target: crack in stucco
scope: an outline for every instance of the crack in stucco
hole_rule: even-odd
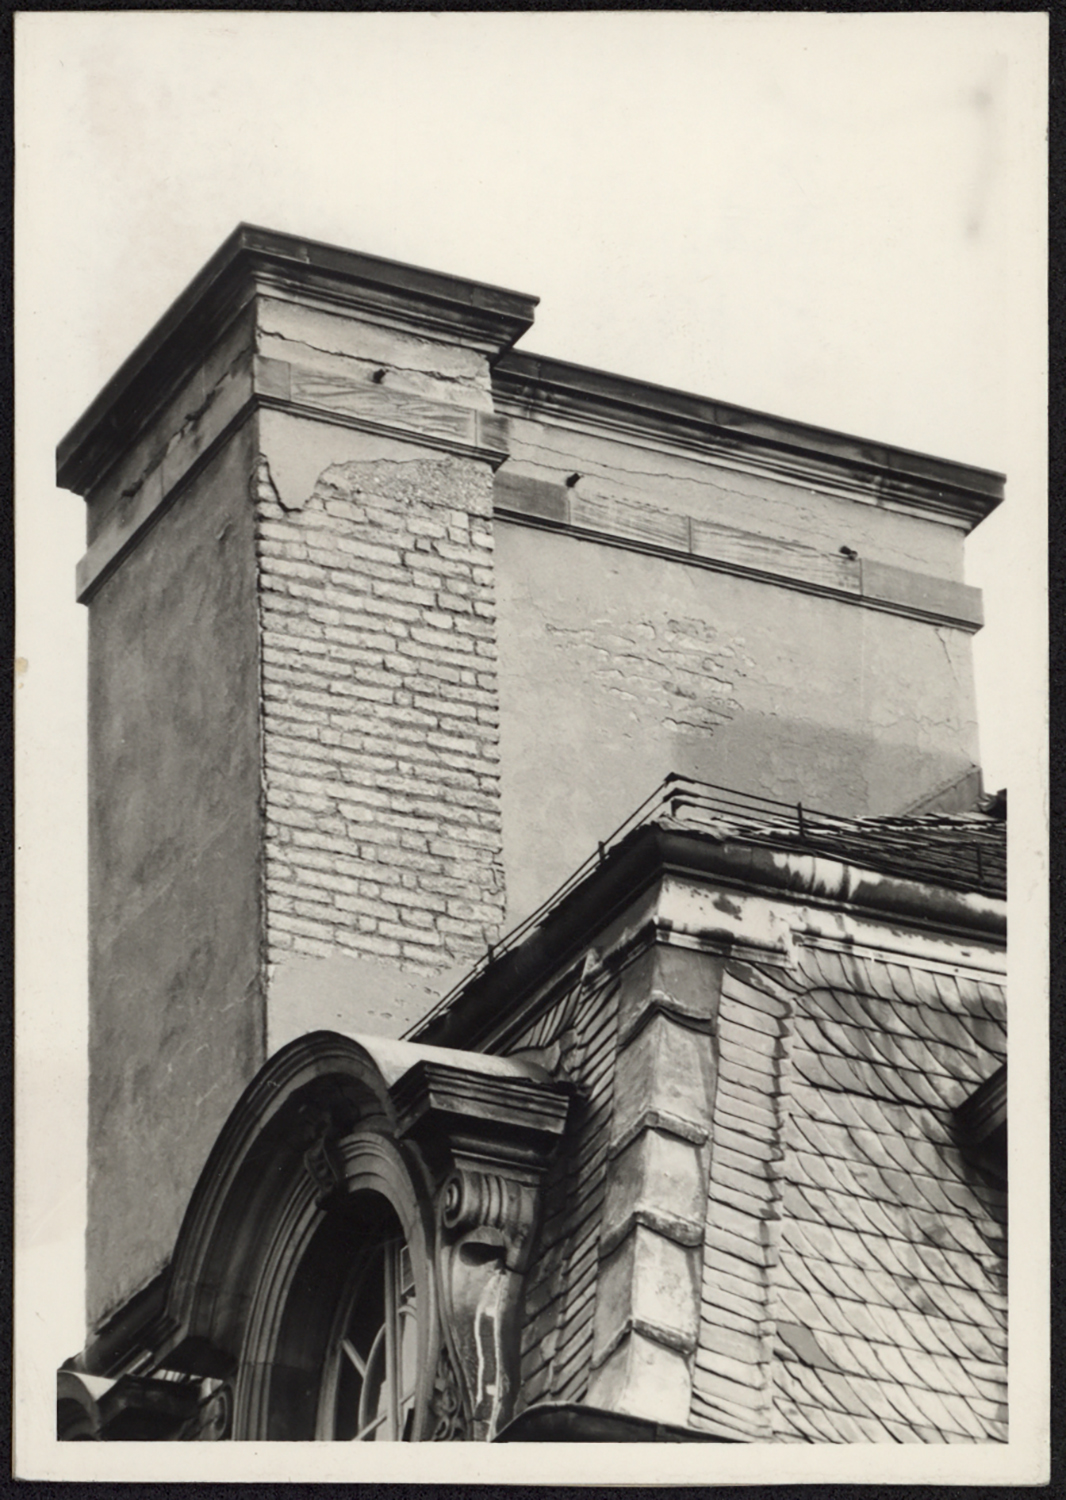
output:
[[[947,631],[941,627],[937,627],[934,632],[943,650],[955,684],[960,691],[964,691],[964,685],[960,679],[956,663],[949,646],[949,639]]]
[[[436,368],[431,362],[424,366],[400,364],[391,358],[387,364],[381,359],[366,355],[359,355],[313,343],[307,339],[297,339],[277,330],[261,328],[259,332],[258,345],[260,349],[267,340],[276,340],[292,347],[293,351],[304,350],[338,360],[356,367],[376,370],[383,369],[386,375],[395,373],[412,375],[434,384],[439,382],[458,386],[468,391],[484,394],[484,384],[473,375],[450,374]]]

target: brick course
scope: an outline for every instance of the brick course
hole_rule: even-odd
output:
[[[275,964],[291,953],[363,955],[431,973],[469,958],[497,936],[505,906],[501,848],[491,476],[482,464],[447,458],[349,463],[329,468],[300,512],[282,508],[263,458],[256,481],[266,833],[264,888],[268,963]]]

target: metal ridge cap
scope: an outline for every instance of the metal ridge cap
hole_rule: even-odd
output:
[[[500,343],[506,349],[531,326],[539,297],[241,222],[223,242],[132,351],[57,445],[57,478],[61,486],[70,487],[79,481],[79,452],[109,419],[114,423],[115,412],[146,373],[157,365],[164,385],[173,367],[188,364],[188,347],[203,333],[228,285],[239,287],[244,277],[250,282],[256,271],[283,270],[301,274],[320,289],[326,279],[409,297],[415,306],[449,309],[454,314],[497,324]]]
[[[597,401],[692,426],[710,427],[751,442],[761,442],[807,455],[817,452],[829,461],[857,464],[918,482],[939,483],[967,493],[973,502],[985,502],[982,518],[1001,502],[1007,477],[1001,472],[909,449],[674,388],[514,348],[493,364],[493,380],[502,385],[532,384],[554,389],[574,400]]]

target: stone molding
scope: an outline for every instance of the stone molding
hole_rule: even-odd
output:
[[[93,488],[225,330],[256,295],[263,292],[406,330],[428,333],[496,357],[532,325],[536,297],[245,224],[234,231],[125,362],[58,446],[57,471],[59,485],[82,494]]]
[[[666,447],[729,467],[758,472],[854,499],[937,519],[969,531],[988,515],[1003,499],[1004,475],[906,450],[519,350],[511,350],[493,365],[493,388],[497,408],[505,413],[594,433],[607,431],[644,446]]]
[[[693,565],[881,611],[975,633],[983,624],[981,591],[973,586],[862,558],[849,558],[672,512],[657,512],[621,498],[589,499],[567,486],[502,470],[496,475],[494,501],[496,514],[507,521],[553,530],[610,545],[670,558]]]
[[[507,421],[493,413],[435,401],[353,377],[324,374],[281,359],[245,356],[213,390],[201,394],[200,409],[173,431],[162,427],[154,438],[143,470],[116,499],[76,569],[77,602],[86,603],[181,492],[256,411],[274,411],[348,431],[397,439],[437,452],[473,459],[497,468],[508,458]],[[309,490],[286,506],[298,509],[310,495]]]
[[[385,379],[378,383],[336,373],[327,375],[294,361],[256,356],[253,368],[253,386],[260,405],[377,434],[413,438],[425,446],[461,456],[481,459],[496,468],[508,458],[507,421],[498,415],[390,389]]]

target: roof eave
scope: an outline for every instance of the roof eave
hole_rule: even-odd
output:
[[[476,972],[446,1007],[431,1014],[409,1035],[411,1040],[446,1047],[473,1047],[505,1010],[511,1010],[578,955],[604,928],[664,875],[675,875],[784,901],[857,911],[876,920],[1002,947],[1006,936],[1006,902],[988,896],[871,871],[825,856],[712,837],[655,823],[636,828],[585,879],[552,907],[527,937]]]

